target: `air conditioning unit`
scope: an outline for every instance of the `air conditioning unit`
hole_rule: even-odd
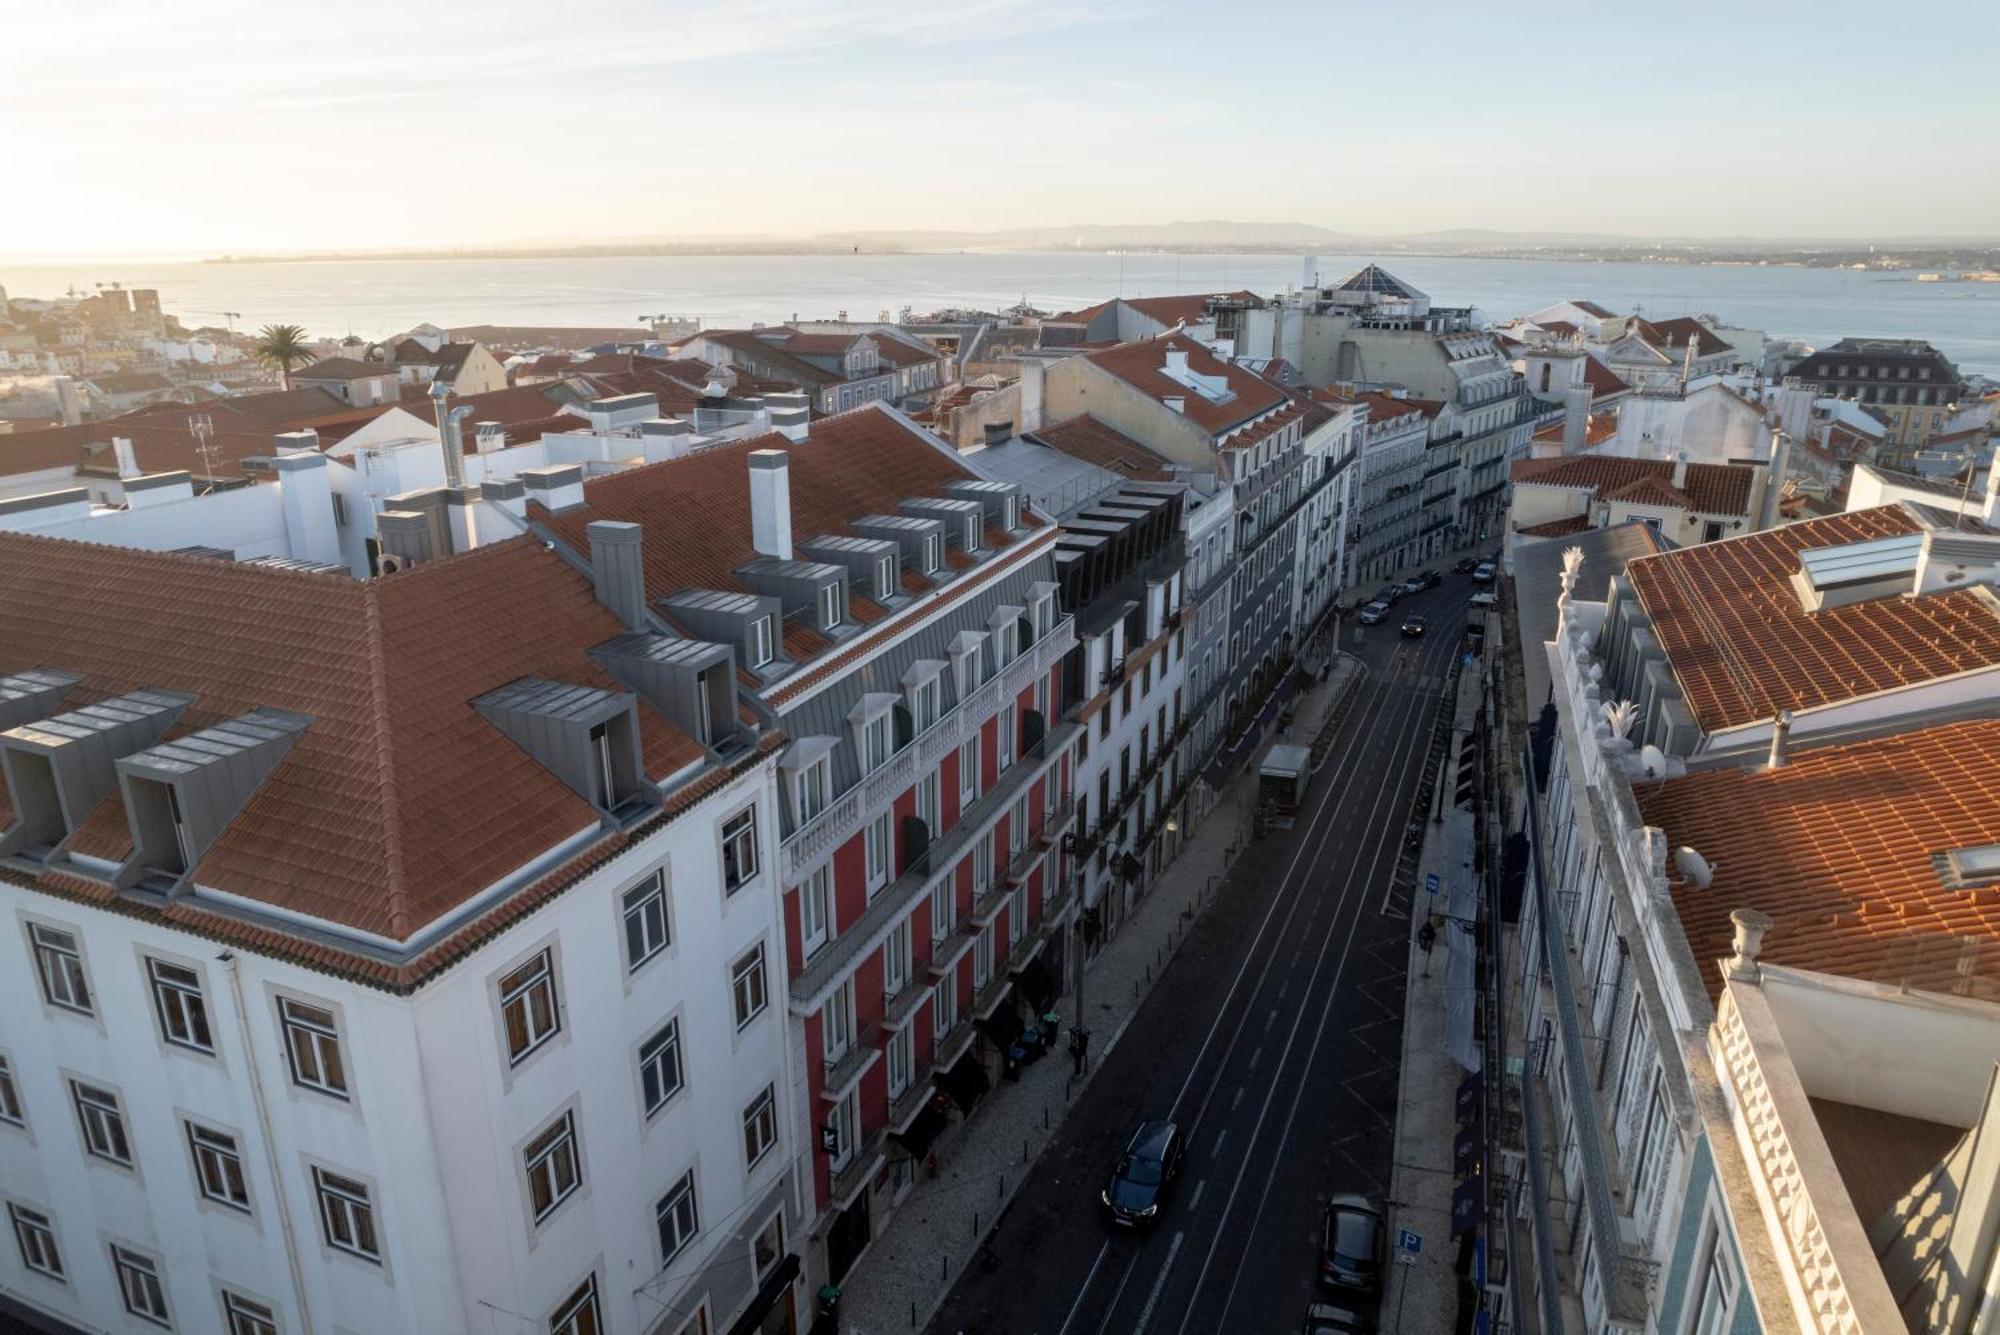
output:
[[[377,574],[383,576],[400,572],[408,566],[409,562],[403,557],[393,553],[383,553],[377,559]]]

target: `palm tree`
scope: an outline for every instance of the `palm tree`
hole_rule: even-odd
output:
[[[264,364],[278,367],[283,375],[285,388],[291,388],[290,376],[295,366],[306,364],[316,360],[317,354],[310,348],[307,335],[301,326],[290,324],[265,325],[259,332],[253,351],[258,360]]]

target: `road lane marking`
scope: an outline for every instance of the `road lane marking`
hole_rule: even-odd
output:
[[[1172,1239],[1169,1250],[1132,1335],[1143,1335],[1157,1304],[1165,1282],[1171,1270],[1178,1252],[1184,1240],[1184,1234],[1178,1230]]]
[[[1264,1049],[1260,1044],[1252,1053],[1249,1063],[1249,1069],[1254,1072],[1257,1068],[1261,1060]]]
[[[1236,1089],[1230,1105],[1230,1110],[1232,1113],[1237,1110],[1241,1103],[1245,1092],[1244,1086],[1239,1085]]]
[[[1108,1252],[1110,1244],[1108,1238],[1101,1246],[1098,1254],[1083,1283],[1079,1288],[1077,1296],[1062,1325],[1059,1329],[1058,1335],[1066,1335],[1075,1319],[1087,1295]]]
[[[1278,1011],[1275,1006],[1268,1011],[1265,1026],[1268,1030],[1278,1017]]]
[[[1212,1154],[1219,1155],[1222,1147],[1228,1135],[1228,1129],[1226,1128],[1217,1134],[1213,1147]]]
[[[1140,1255],[1135,1252],[1105,1312],[1105,1316],[1098,1328],[1098,1335],[1102,1335],[1109,1330],[1120,1300],[1132,1276],[1137,1271]]]
[[[1191,1215],[1198,1210],[1199,1204],[1205,1185],[1205,1179],[1198,1181],[1191,1195],[1188,1211]]]

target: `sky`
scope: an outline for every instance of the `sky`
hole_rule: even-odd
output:
[[[2000,172],[1992,165],[2000,116],[2000,3],[1945,0],[1924,7],[1776,0],[1677,3],[1224,3],[1171,0],[602,0],[274,5],[262,0],[105,0],[60,4],[6,0],[0,45],[0,116],[10,128],[0,254],[248,253],[746,234],[792,237],[849,229],[985,229],[1199,219],[1309,223],[1370,236],[1465,228],[1668,236],[1865,237],[2000,234]]]

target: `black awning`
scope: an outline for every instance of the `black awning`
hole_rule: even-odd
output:
[[[773,1310],[787,1288],[797,1277],[801,1268],[800,1257],[795,1253],[788,1253],[761,1286],[750,1304],[729,1328],[729,1335],[754,1335],[763,1319]]]
[[[1038,1016],[1045,1013],[1057,992],[1055,980],[1040,957],[1033,958],[1014,975],[1016,986]]]
[[[1010,998],[998,1006],[992,1015],[979,1022],[980,1028],[1001,1052],[1006,1051],[1022,1034],[1024,1026]]]
[[[891,1138],[913,1159],[921,1160],[937,1136],[946,1125],[946,1117],[936,1107],[927,1104],[917,1115],[906,1130],[890,1134]]]
[[[963,1112],[969,1112],[990,1087],[990,1082],[983,1065],[975,1054],[968,1052],[947,1072],[937,1077],[935,1083],[947,1093]]]

